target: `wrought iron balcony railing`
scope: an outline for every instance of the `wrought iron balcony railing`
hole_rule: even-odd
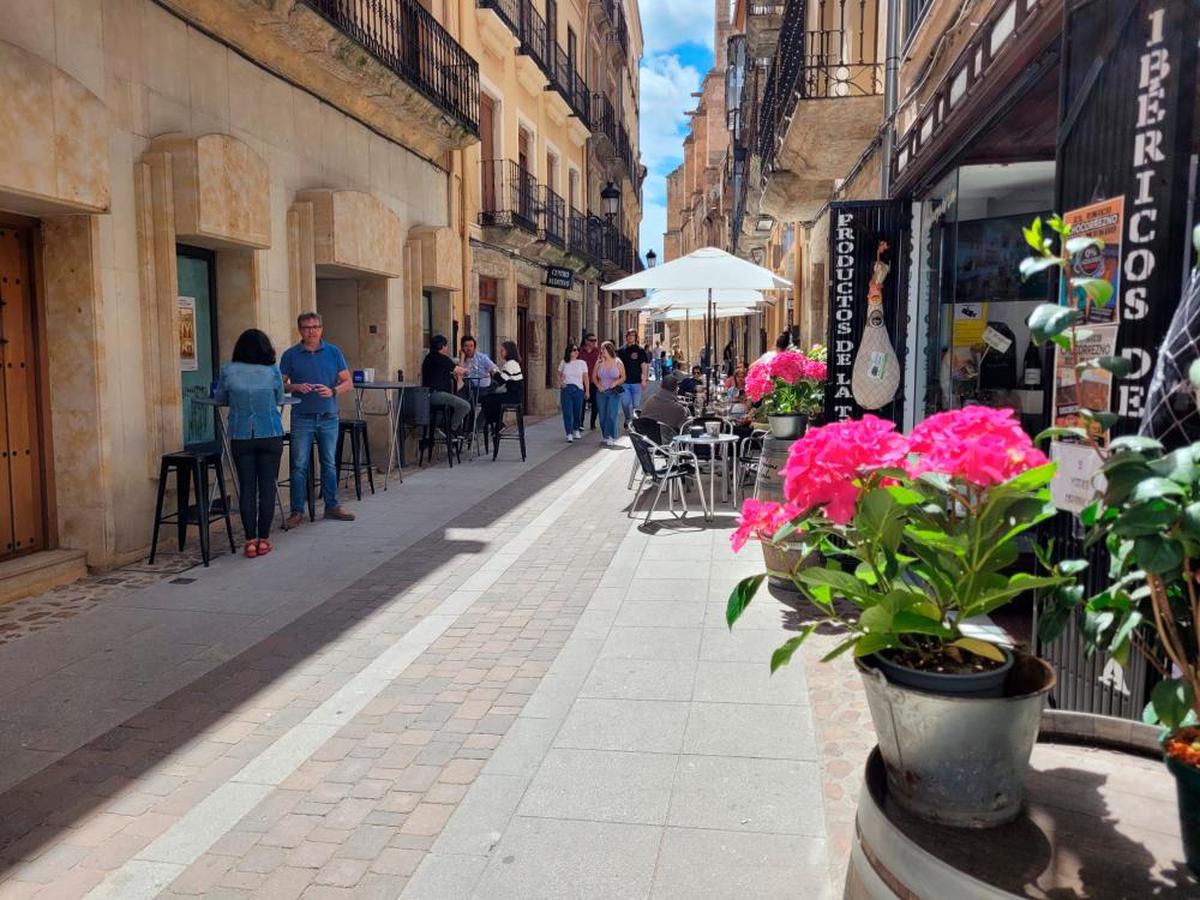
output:
[[[615,153],[625,167],[633,184],[638,184],[638,171],[628,130],[621,121],[609,97],[602,93],[594,93],[592,97],[592,130],[594,134],[602,135],[608,139]]]
[[[541,206],[539,202],[539,183],[531,173],[512,160],[497,159],[481,161],[481,199],[479,221],[482,226],[516,227],[534,234],[538,233]]]
[[[408,83],[472,133],[478,136],[479,94],[479,65],[416,0],[301,0],[308,6],[365,49],[381,63]]]
[[[558,92],[568,104],[573,115],[577,117],[590,129],[589,90],[575,60],[561,46],[551,32],[546,20],[530,0],[477,0],[477,8],[493,10],[521,42],[517,52],[530,56],[546,76],[550,88]]]
[[[761,158],[764,175],[772,170],[785,128],[798,100],[877,95],[883,92],[883,55],[880,49],[880,2],[872,0],[787,0],[776,52],[772,60],[761,103],[756,149]]]
[[[564,198],[545,185],[542,189],[541,222],[541,229],[539,235],[545,241],[561,248],[566,248],[566,210]]]
[[[572,206],[569,210],[568,217],[568,231],[567,248],[574,255],[590,262],[594,257],[589,248],[588,235],[588,218],[584,213]]]

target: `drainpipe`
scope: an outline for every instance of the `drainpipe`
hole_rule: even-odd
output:
[[[899,8],[901,0],[887,0],[886,35],[884,131],[882,149],[881,195],[885,200],[890,195],[892,162],[895,142],[895,120],[897,102],[900,37],[899,32]]]

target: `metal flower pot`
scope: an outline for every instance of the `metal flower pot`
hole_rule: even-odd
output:
[[[959,696],[988,697],[999,697],[1003,695],[1006,681],[1015,661],[1015,656],[1004,648],[1000,648],[1006,656],[1006,662],[998,668],[987,672],[964,674],[944,674],[913,669],[899,664],[880,654],[875,654],[872,659],[873,664],[884,673],[890,683],[932,693]]]
[[[1176,780],[1178,807],[1180,818],[1181,835],[1185,858],[1188,867],[1195,875],[1200,876],[1200,770],[1180,760],[1166,757],[1167,767]]]
[[[794,414],[792,415],[767,415],[768,421],[771,432],[774,437],[784,440],[793,440],[803,436],[807,428],[808,416],[804,414]]]
[[[1041,659],[1017,653],[1001,697],[985,697],[931,693],[890,682],[882,670],[864,658],[857,661],[885,767],[890,795],[908,811],[929,821],[959,827],[990,828],[1012,821],[1020,811],[1029,761],[1036,738],[1042,708],[1056,681],[1053,669]]]

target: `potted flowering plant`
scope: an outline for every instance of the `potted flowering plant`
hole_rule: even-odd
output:
[[[853,651],[863,678],[892,796],[914,813],[947,824],[991,827],[1013,819],[1019,811],[1022,786],[1043,702],[1053,683],[1053,672],[1045,663],[1013,652],[981,637],[968,624],[1029,591],[1067,588],[1081,564],[1049,565],[1047,553],[1038,552],[1042,575],[1012,570],[1019,557],[1018,540],[1056,512],[1047,489],[1055,467],[1035,448],[1010,411],[974,406],[929,417],[905,437],[891,423],[870,415],[809,430],[792,448],[784,468],[784,502],[747,504],[732,541],[736,550],[751,538],[780,542],[801,533],[805,549],[819,554],[824,563],[792,572],[797,587],[816,613],[816,619],[773,653],[771,671],[783,666],[818,627],[833,626],[846,636],[825,660]],[[727,619],[731,628],[754,597],[764,577],[758,574],[740,582],[728,600]]]
[[[824,401],[824,383],[827,376],[824,348],[816,346],[806,353],[791,350],[782,351],[752,364],[746,376],[746,395],[753,403],[763,403],[772,432],[777,438],[788,439],[798,437],[806,429],[808,417],[820,412]]]
[[[1109,410],[1080,410],[1084,427],[1049,429],[1052,436],[1076,440],[1091,447],[1102,460],[1096,500],[1079,515],[1087,531],[1086,546],[1104,546],[1109,559],[1108,582],[1085,601],[1083,588],[1056,596],[1042,611],[1038,634],[1044,642],[1056,639],[1071,620],[1078,622],[1087,650],[1105,650],[1124,667],[1133,652],[1139,653],[1158,677],[1142,717],[1146,723],[1163,727],[1166,764],[1176,781],[1185,857],[1192,871],[1200,875],[1200,442],[1171,449],[1147,435],[1124,435],[1103,444],[1099,437],[1118,420]],[[1055,343],[1079,376],[1085,370],[1105,370],[1121,378],[1132,366],[1124,357],[1079,358],[1078,346],[1085,336],[1079,309],[1046,303],[1036,308],[1029,319],[1034,340]],[[1071,227],[1056,215],[1046,223],[1059,242],[1044,232],[1039,218],[1024,233],[1036,255],[1022,262],[1023,274],[1057,267],[1070,274],[1069,257],[1100,242],[1071,236]],[[1106,280],[1067,276],[1074,295],[1082,295],[1086,302],[1107,302],[1113,288]],[[1200,359],[1187,372],[1177,371],[1163,382],[1174,392],[1200,396]],[[1179,305],[1170,331],[1187,324],[1188,302]],[[1200,274],[1195,274],[1189,292],[1200,292]],[[1200,226],[1192,236],[1200,255]]]

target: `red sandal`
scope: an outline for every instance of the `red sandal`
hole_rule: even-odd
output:
[[[258,556],[264,556],[273,550],[273,545],[268,539],[260,539],[258,542]]]
[[[256,558],[259,554],[257,542],[253,540],[248,540],[245,545],[244,554],[246,557],[251,559]]]

